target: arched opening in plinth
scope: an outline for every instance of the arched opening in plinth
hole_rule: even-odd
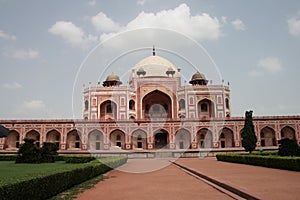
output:
[[[82,141],[81,143],[80,135],[78,131],[74,129],[67,133],[67,149],[70,150],[80,150],[82,146]]]
[[[13,130],[9,131],[9,132],[6,139],[6,148],[10,149],[11,148],[13,149],[21,147],[20,146],[20,135],[17,131]]]
[[[55,144],[59,149],[60,145],[60,133],[56,130],[53,130],[49,131],[46,135],[46,142],[50,142]]]
[[[147,149],[147,136],[146,132],[145,132],[142,130],[137,130],[132,133],[132,141],[133,149]]]
[[[171,118],[172,116],[172,107],[171,98],[166,94],[158,90],[156,90],[149,93],[143,98],[142,103],[143,117],[145,118],[158,119],[162,119]]]
[[[232,130],[228,128],[224,127],[226,128],[224,128],[220,131],[219,138],[219,143],[221,148],[230,148],[235,146],[234,141],[234,134]]]
[[[206,128],[204,128],[200,129],[197,133],[197,142],[198,148],[212,148],[213,146],[213,138],[212,131],[210,131],[210,130]]]
[[[276,140],[275,133],[274,129],[273,129],[269,127],[265,127],[261,130],[260,134],[261,140],[261,145],[262,147],[267,146],[276,146],[277,144]]]
[[[116,130],[112,131],[110,135],[111,149],[125,149],[125,135],[123,131],[119,130]]]
[[[92,130],[94,131],[89,132],[88,137],[88,150],[103,150],[104,148],[104,140],[103,133],[101,131],[97,130]]]
[[[282,139],[287,138],[292,140],[296,140],[296,136],[295,131],[292,127],[288,126],[285,126],[285,127],[281,129],[281,137]]]
[[[169,135],[167,131],[162,129],[157,131],[154,134],[155,144],[155,148],[158,149],[168,149],[169,147],[169,140],[168,135]]]
[[[25,138],[32,139],[34,140],[34,144],[35,143],[37,147],[40,147],[40,136],[39,132],[35,131],[37,130],[32,130],[28,132],[27,131]]]
[[[191,147],[191,135],[189,131],[185,129],[181,129],[176,132],[175,142],[176,144],[176,149],[190,149]]]

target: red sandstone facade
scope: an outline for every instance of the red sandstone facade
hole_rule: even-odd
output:
[[[98,152],[120,151],[124,150],[135,151],[148,151],[160,149],[197,151],[208,149],[219,149],[228,150],[241,149],[241,131],[244,125],[244,117],[231,117],[230,106],[230,90],[229,85],[214,85],[206,79],[204,75],[198,72],[193,75],[189,85],[181,85],[180,69],[176,68],[171,62],[159,56],[153,55],[141,60],[132,70],[128,86],[124,86],[116,74],[109,75],[102,85],[84,88],[83,93],[83,120],[0,120],[0,124],[10,130],[8,137],[0,139],[0,151],[5,152],[16,151],[24,138],[31,138],[35,140],[37,145],[47,142],[53,142],[57,144],[61,152],[81,152],[85,151]],[[255,130],[258,138],[258,148],[277,148],[278,140],[285,138],[291,138],[300,142],[300,116],[275,116],[271,117],[254,117]]]

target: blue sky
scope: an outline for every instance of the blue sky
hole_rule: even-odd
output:
[[[117,57],[124,51],[129,51],[142,45],[142,47],[149,46],[149,55],[151,55],[150,47],[154,44],[160,49],[168,49],[188,57],[194,53],[193,48],[187,45],[186,36],[201,45],[209,54],[216,64],[223,80],[230,82],[232,116],[242,116],[247,109],[254,109],[254,115],[300,115],[299,75],[300,43],[300,4],[298,0],[281,1],[277,0],[251,1],[202,1],[196,0],[184,1],[174,0],[160,1],[156,0],[108,1],[93,0],[89,1],[28,1],[0,0],[0,70],[1,74],[0,85],[0,119],[62,118],[72,118],[73,87],[75,85],[76,108],[80,107],[80,91],[83,83],[87,84],[91,81],[92,85],[96,85],[97,80],[104,81],[106,74],[115,69],[115,73],[126,74],[143,56],[147,56],[148,49],[143,50],[140,54],[132,54],[112,64],[111,69],[104,73],[104,67],[111,58]],[[95,63],[88,73],[75,80],[77,73],[87,56],[98,44],[98,48],[89,57],[96,56],[97,51],[101,55],[98,69]],[[185,71],[185,78],[189,79],[194,72],[186,63],[178,61],[176,57],[157,51]],[[152,35],[144,41],[143,29],[136,32],[136,29],[148,28],[167,29],[166,33]],[[206,72],[201,63],[199,62],[198,70]],[[124,37],[124,30],[134,34]],[[166,37],[161,36],[171,31],[175,32]],[[80,112],[76,111],[76,117],[80,117]],[[208,78],[214,78],[208,74]],[[121,80],[126,84],[126,80]]]

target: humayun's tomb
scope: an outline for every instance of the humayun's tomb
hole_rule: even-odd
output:
[[[229,84],[214,84],[206,79],[205,75],[198,72],[192,75],[188,85],[182,85],[180,69],[174,66],[169,60],[156,55],[154,51],[152,56],[144,58],[133,67],[127,86],[123,86],[119,76],[113,73],[107,77],[103,83],[96,86],[90,86],[83,88],[83,95],[82,106],[83,118],[79,120],[0,120],[0,124],[10,130],[7,138],[0,138],[0,153],[13,153],[17,151],[24,138],[30,138],[35,140],[38,146],[45,142],[52,142],[58,145],[60,153],[75,153],[96,152],[100,153],[121,152],[133,153],[162,151],[171,152],[199,152],[207,150],[214,152],[242,150],[241,141],[241,131],[244,125],[244,117],[231,117],[230,90]],[[253,121],[258,140],[256,148],[271,149],[277,149],[279,140],[283,138],[291,138],[300,143],[300,116],[268,116],[264,117],[254,117]]]

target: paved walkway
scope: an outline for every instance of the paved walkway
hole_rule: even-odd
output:
[[[297,172],[254,166],[222,162],[217,161],[215,158],[208,158],[204,159],[180,159],[175,162],[196,171],[209,177],[234,187],[238,189],[254,196],[260,199],[270,199],[274,200],[279,199],[300,199],[300,172]]]
[[[222,199],[222,200],[231,199],[230,197],[194,177],[189,175],[174,165],[169,165],[169,160],[134,160],[130,159],[127,164],[116,170],[111,171],[108,175],[108,178],[96,184],[94,188],[87,190],[78,196],[78,200],[98,199],[121,200],[142,200],[165,200],[170,199],[174,200],[191,199],[215,199],[213,200]],[[161,166],[162,162],[164,162],[166,167],[160,169],[155,171],[144,173],[128,173],[125,171],[134,171],[131,169],[137,169],[137,166],[145,167],[145,163],[156,166]]]
[[[230,197],[196,178],[190,175],[173,165],[169,165],[169,160],[141,159],[142,160],[129,159],[128,163],[118,169],[110,172],[107,179],[96,184],[94,188],[86,191],[78,196],[78,200],[95,199],[141,199],[145,200],[174,199],[231,199]],[[300,173],[291,171],[272,169],[254,166],[222,162],[218,162],[215,158],[210,158],[200,159],[194,158],[192,159],[182,159],[176,160],[176,162],[207,176],[229,185],[254,196],[260,199],[299,199],[300,195]]]

